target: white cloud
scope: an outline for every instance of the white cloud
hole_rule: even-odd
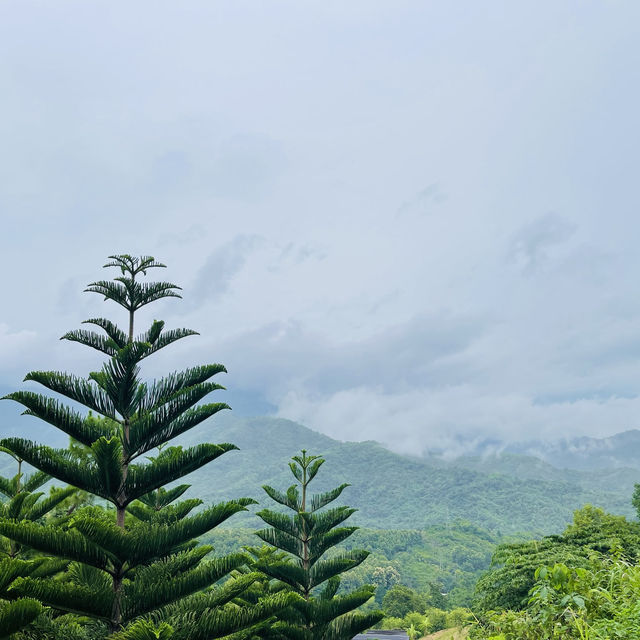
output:
[[[0,323],[0,369],[2,373],[2,380],[0,380],[0,388],[5,383],[10,382],[15,383],[22,379],[28,370],[24,368],[27,363],[33,363],[42,345],[42,340],[36,331],[15,329],[4,323]]]
[[[442,452],[451,457],[473,452],[484,440],[497,438],[505,442],[533,439],[543,440],[585,435],[602,436],[638,426],[640,398],[578,399],[574,401],[544,405],[534,404],[527,395],[505,394],[479,394],[473,387],[460,386],[440,389],[425,389],[390,395],[375,387],[348,389],[322,398],[297,391],[288,392],[279,405],[279,415],[293,419],[340,440],[378,440],[401,454],[418,455],[429,452]]]
[[[12,330],[6,323],[0,323],[0,357],[5,365],[13,362],[28,349],[34,345],[37,337],[37,332],[26,330]]]
[[[530,274],[543,265],[550,257],[551,251],[567,242],[576,232],[577,226],[559,215],[551,213],[540,217],[522,227],[514,236],[510,247],[509,256],[525,273]]]

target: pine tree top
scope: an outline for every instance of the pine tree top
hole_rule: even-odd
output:
[[[132,313],[149,303],[166,297],[181,297],[176,291],[182,288],[170,282],[154,282],[141,284],[135,279],[140,275],[146,276],[149,269],[156,268],[166,268],[166,265],[159,262],[152,256],[144,256],[136,257],[126,254],[108,256],[110,261],[103,265],[104,268],[114,267],[120,269],[122,275],[113,279],[113,281],[103,280],[90,283],[84,291],[97,293],[104,296],[104,300],[112,300]]]

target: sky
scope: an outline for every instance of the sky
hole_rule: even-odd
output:
[[[377,440],[402,453],[462,452],[480,441],[603,436],[640,426],[640,337],[638,177],[640,90],[640,4],[635,1],[311,1],[40,1],[0,2],[0,264],[3,276],[0,322],[0,390],[31,388],[21,380],[29,370],[65,370],[84,376],[101,365],[99,355],[58,338],[90,317],[103,316],[125,323],[120,308],[82,290],[90,282],[110,276],[101,267],[112,253],[153,255],[168,266],[161,276],[183,287],[183,300],[166,300],[140,313],[140,329],[154,318],[201,332],[151,360],[144,372],[149,378],[198,363],[223,362],[228,370],[216,399],[228,401],[238,413],[280,415],[342,440]]]

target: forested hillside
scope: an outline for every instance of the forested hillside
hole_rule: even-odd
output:
[[[353,518],[362,527],[387,529],[419,529],[464,520],[498,535],[524,533],[544,534],[561,530],[571,519],[573,511],[588,503],[622,515],[634,515],[630,500],[634,482],[640,478],[640,471],[629,469],[600,470],[596,472],[563,470],[530,456],[507,454],[496,456],[462,458],[448,462],[432,457],[422,458],[399,455],[374,442],[340,442],[291,421],[269,417],[243,418],[226,411],[175,441],[187,446],[202,440],[235,443],[241,450],[231,452],[215,465],[190,475],[191,493],[211,502],[223,500],[231,486],[236,495],[263,500],[261,485],[283,486],[288,482],[286,460],[303,448],[326,456],[327,480],[318,479],[319,485],[346,482],[352,485],[347,492],[348,502],[359,510]],[[46,441],[54,430],[28,417],[18,417],[20,429]],[[239,526],[257,526],[257,520],[243,514],[233,520]]]
[[[531,458],[513,456],[508,466],[494,465],[490,461],[471,469],[464,459],[447,463],[427,458],[401,456],[374,442],[342,443],[290,421],[266,417],[239,418],[228,412],[217,417],[210,427],[206,424],[193,434],[194,439],[206,437],[236,443],[241,448],[219,461],[218,465],[188,477],[196,494],[213,501],[221,499],[226,487],[233,486],[239,495],[247,495],[262,501],[261,484],[284,486],[287,482],[285,462],[293,454],[303,448],[326,455],[326,476],[336,483],[347,482],[351,484],[345,495],[348,502],[359,510],[353,518],[361,527],[391,529],[419,529],[463,519],[499,535],[527,532],[542,534],[560,530],[570,521],[574,510],[588,503],[625,515],[634,514],[629,498],[633,489],[632,482],[603,484],[603,474],[592,475],[558,470],[551,473],[545,464],[535,476],[525,470],[530,466]]]

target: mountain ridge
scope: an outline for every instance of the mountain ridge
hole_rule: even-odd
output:
[[[640,472],[632,468],[610,468],[596,473],[582,469],[561,469],[543,459],[512,451],[447,460],[436,456],[418,457],[401,455],[372,440],[361,442],[341,442],[290,420],[271,417],[243,417],[226,412],[206,421],[171,444],[189,446],[202,442],[231,442],[240,447],[186,478],[193,486],[187,495],[201,497],[208,504],[246,495],[260,501],[260,507],[269,504],[261,487],[266,484],[282,489],[291,485],[288,463],[290,457],[303,449],[326,458],[325,468],[316,481],[316,490],[326,490],[344,482],[352,485],[343,493],[344,502],[360,510],[353,517],[356,524],[370,528],[399,529],[418,529],[460,520],[503,534],[526,532],[545,534],[562,530],[571,519],[573,510],[589,503],[626,516],[632,516],[631,497],[635,481],[640,479]],[[55,446],[66,446],[65,437],[50,426],[30,417],[19,417],[3,435],[17,435]],[[252,526],[259,524],[252,515],[233,518],[231,525]],[[640,430],[620,439],[629,447],[629,439],[640,446]],[[0,462],[0,473],[10,474],[11,460],[6,456]],[[616,451],[610,442],[604,449],[599,444],[591,448],[597,451]]]
[[[212,427],[204,426],[184,440],[185,445],[204,440],[234,442],[240,450],[193,475],[194,493],[213,501],[229,498],[229,488],[265,503],[261,485],[268,484],[281,489],[291,485],[287,461],[302,448],[326,458],[325,470],[318,477],[316,490],[325,490],[344,482],[352,484],[344,495],[344,502],[359,509],[354,518],[357,524],[371,528],[416,529],[458,520],[467,520],[478,526],[503,533],[529,532],[548,533],[560,530],[571,520],[573,511],[588,503],[632,517],[631,496],[636,474],[634,470],[609,469],[610,485],[603,485],[603,475],[569,470],[555,469],[546,462],[510,453],[494,460],[487,458],[475,465],[464,459],[449,461],[404,456],[393,452],[375,441],[341,442],[289,420],[265,417],[239,418],[226,414],[215,419]]]

